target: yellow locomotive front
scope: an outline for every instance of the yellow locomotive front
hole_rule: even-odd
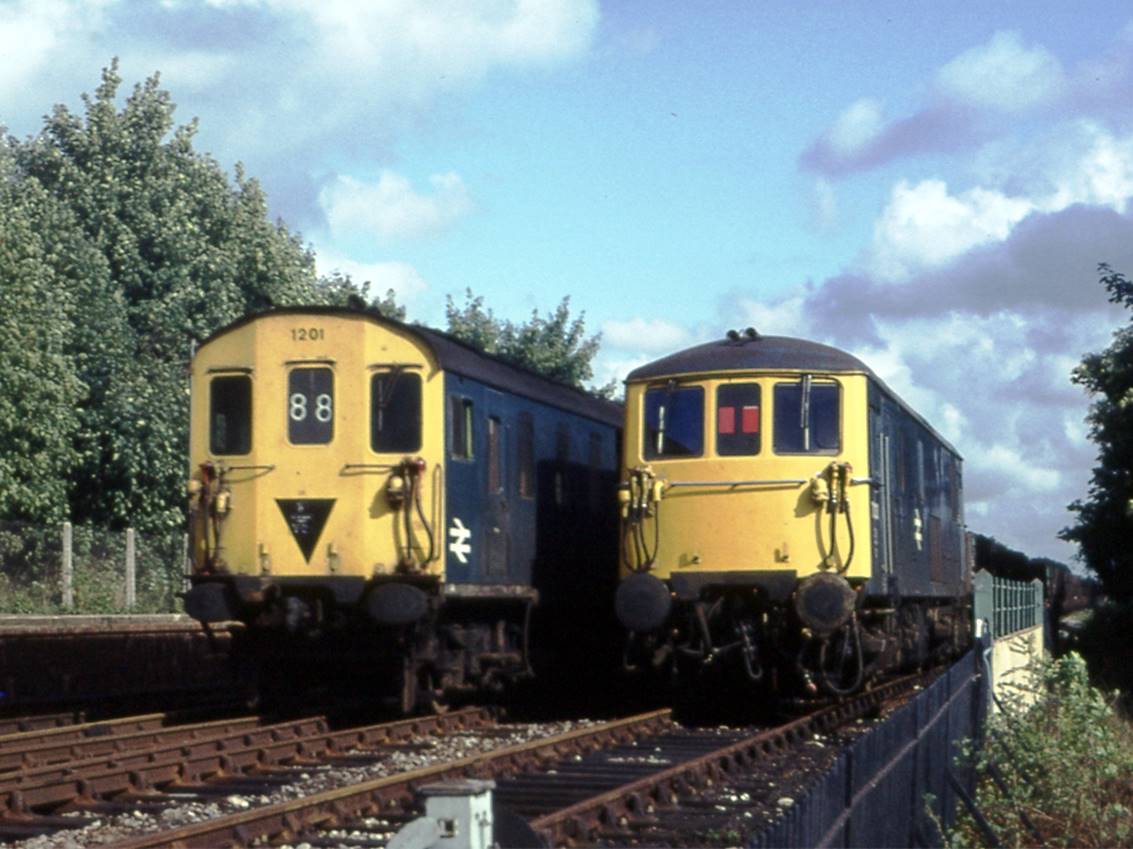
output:
[[[616,599],[619,618],[629,633],[630,664],[676,665],[683,678],[710,667],[737,665],[740,675],[755,684],[841,691],[859,685],[861,634],[852,626],[872,572],[870,537],[871,502],[868,370],[855,359],[834,349],[800,340],[766,337],[750,331],[682,352],[638,369],[627,378],[625,442],[621,496],[623,577]]]
[[[442,567],[436,529],[443,526],[443,430],[422,423],[441,421],[442,376],[426,347],[407,330],[364,314],[337,310],[280,310],[232,324],[205,342],[194,356],[192,375],[190,520],[193,585],[185,606],[200,620],[237,619],[260,626],[281,625],[292,631],[318,629],[355,613],[379,621],[424,615],[425,595],[420,588],[438,582]]]

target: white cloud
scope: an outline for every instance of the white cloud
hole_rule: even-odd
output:
[[[722,311],[721,318],[724,326],[751,326],[764,335],[802,336],[809,323],[805,315],[806,301],[806,291],[797,291],[775,299],[757,299],[747,295],[735,293],[728,298],[729,307]]]
[[[418,238],[438,233],[470,212],[473,206],[470,196],[460,176],[453,172],[430,176],[431,194],[422,194],[415,190],[408,178],[388,170],[382,172],[377,182],[367,183],[348,176],[339,176],[322,190],[319,199],[332,233],[337,236],[355,233],[369,234],[383,241]]]
[[[941,91],[957,101],[981,108],[1011,112],[1023,110],[1057,100],[1066,88],[1065,74],[1057,57],[1041,46],[1026,47],[1016,32],[999,32],[987,43],[967,50],[942,67],[938,73],[937,84]]]
[[[638,317],[625,321],[611,320],[604,322],[601,329],[603,345],[626,351],[651,352],[668,352],[689,344],[691,335],[687,329],[672,322],[659,319],[648,320]]]
[[[1117,137],[1092,122],[1081,122],[1076,125],[1073,139],[1068,144],[1071,161],[1065,165],[1062,171],[1052,177],[1056,187],[1051,194],[1039,202],[1045,210],[1061,209],[1074,203],[1086,203],[1104,206],[1121,211],[1133,196],[1133,135]]]
[[[162,86],[179,93],[203,91],[220,84],[238,69],[238,58],[229,54],[204,50],[193,50],[176,53],[155,52],[151,55],[140,54],[133,59],[131,65],[160,70]]]
[[[832,230],[837,226],[839,218],[837,197],[832,184],[829,180],[823,177],[817,177],[813,184],[811,199],[811,206],[815,225],[821,230]]]
[[[985,448],[978,445],[971,448],[967,461],[969,467],[974,467],[984,475],[1002,480],[1005,491],[1023,497],[1053,493],[1058,489],[1062,481],[1062,475],[1058,470],[1036,463],[1034,455],[1019,446],[996,444]]]
[[[594,375],[593,384],[600,387],[613,380],[620,385],[631,371],[655,359],[655,355],[641,354],[629,356],[611,356],[604,347],[596,357],[594,363]]]
[[[460,0],[423,3],[412,0],[384,0],[375,3],[352,0],[212,0],[207,4],[219,10],[254,9],[288,22],[293,32],[303,34],[296,47],[310,53],[294,65],[303,67],[296,77],[343,78],[337,83],[366,81],[379,90],[412,101],[428,97],[433,92],[478,79],[494,66],[549,65],[576,57],[589,48],[600,16],[594,0],[520,0],[508,3]]]
[[[891,280],[904,279],[912,272],[941,264],[978,245],[1006,238],[1012,227],[1034,208],[1034,204],[1025,200],[1010,198],[997,191],[975,188],[957,195],[950,194],[945,181],[930,178],[913,185],[901,180],[893,189],[888,203],[875,225],[869,267],[878,276]]]
[[[336,271],[348,275],[358,284],[370,282],[369,293],[371,297],[381,297],[391,288],[394,292],[398,303],[403,306],[411,304],[422,296],[428,289],[428,283],[413,266],[406,262],[394,261],[367,263],[359,262],[327,252],[319,252],[317,262],[319,276],[324,276]]]
[[[1004,241],[1024,218],[1034,212],[1052,213],[1080,204],[1123,211],[1133,196],[1133,135],[1118,137],[1090,122],[1079,122],[1071,132],[1061,132],[1047,142],[1058,147],[1023,152],[1016,148],[997,147],[997,164],[982,163],[986,171],[994,170],[1004,183],[1022,183],[1013,177],[1010,163],[1034,159],[1029,169],[1042,175],[1030,181],[1026,194],[1010,195],[997,188],[976,187],[954,194],[942,179],[927,179],[914,184],[901,180],[892,190],[888,203],[875,223],[872,244],[862,264],[881,280],[898,281],[923,270],[941,266],[976,247]]]
[[[70,50],[71,46],[84,40],[101,29],[104,9],[110,4],[109,0],[82,2],[78,0],[17,0],[5,4],[0,32],[0,93],[7,99],[18,93],[18,89],[38,74],[49,69],[55,58]]]
[[[881,102],[873,98],[863,98],[856,101],[846,108],[825,133],[826,142],[834,154],[841,157],[853,157],[878,139],[885,125]]]

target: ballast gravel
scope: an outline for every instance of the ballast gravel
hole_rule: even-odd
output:
[[[262,806],[283,802],[351,784],[410,771],[511,746],[518,745],[598,724],[590,719],[544,723],[508,724],[491,729],[457,732],[444,737],[428,738],[411,746],[375,754],[375,762],[348,765],[305,766],[287,783],[274,787],[267,793],[233,794],[209,801],[192,800],[176,801],[157,812],[129,811],[112,816],[105,816],[77,828],[5,844],[18,849],[81,849],[115,842],[139,835],[169,830]]]

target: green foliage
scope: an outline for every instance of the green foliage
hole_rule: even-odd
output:
[[[58,273],[50,261],[57,233],[51,226],[65,226],[59,211],[38,187],[13,180],[14,164],[7,149],[0,148],[0,516],[38,521],[58,521],[68,513],[67,475],[77,458],[73,442],[80,422],[75,410],[85,391],[66,355],[66,342],[71,325],[71,298],[65,274]]]
[[[1074,618],[1081,620],[1071,634],[1071,645],[1088,660],[1092,679],[1096,685],[1110,691],[1121,692],[1121,709],[1127,713],[1133,713],[1133,600],[1098,604],[1086,613],[1078,614]]]
[[[321,295],[325,304],[333,306],[375,310],[385,317],[404,322],[406,318],[406,308],[396,302],[396,294],[393,289],[387,289],[385,296],[370,295],[370,281],[363,281],[359,286],[348,276],[336,271],[320,280]]]
[[[1005,778],[1002,787],[987,776],[978,784],[977,803],[1003,846],[1094,847],[1129,845],[1133,835],[1133,730],[1115,711],[1111,699],[1090,684],[1084,659],[1073,652],[1056,661],[1043,663],[1036,669],[1041,686],[1038,701],[1028,706],[1021,696],[1007,701],[1006,710],[990,721],[988,744],[976,757],[976,765],[985,775],[989,763],[997,766]],[[965,813],[948,842],[954,846],[981,846],[984,839]]]
[[[0,150],[0,380],[0,517],[55,521],[63,517],[112,527],[175,528],[183,524],[183,482],[187,441],[188,401],[187,364],[192,344],[244,314],[278,305],[341,303],[365,295],[346,277],[316,281],[313,256],[296,235],[269,219],[262,188],[238,167],[231,181],[215,160],[192,149],[196,123],[175,127],[173,102],[155,75],[136,87],[120,108],[116,103],[121,80],[114,62],[93,94],[84,96],[82,116],[56,105],[39,134],[22,142],[8,137]],[[385,308],[397,309],[388,293]]]
[[[73,608],[64,608],[62,596],[62,527],[58,525],[0,522],[0,612],[7,614],[52,615],[67,613],[95,614],[164,613],[180,612],[183,580],[184,542],[181,530],[147,534],[137,533],[135,537],[135,603],[132,609],[126,608],[126,533],[77,524],[72,530],[72,580]]]
[[[476,348],[501,357],[515,364],[562,383],[584,389],[593,375],[592,362],[600,343],[600,334],[586,337],[584,313],[575,319],[570,316],[569,296],[563,298],[554,311],[543,317],[535,310],[527,323],[519,324],[496,317],[491,310],[484,308],[483,298],[466,289],[464,306],[458,307],[451,296],[447,296],[446,311],[449,333]],[[613,394],[616,385],[612,383],[597,390],[607,398]]]
[[[1096,573],[1105,592],[1114,598],[1133,599],[1133,548],[1126,543],[1133,531],[1133,327],[1132,323],[1117,330],[1109,347],[1104,351],[1087,355],[1073,373],[1072,380],[1086,389],[1094,399],[1087,418],[1091,437],[1098,447],[1098,460],[1093,470],[1087,498],[1070,504],[1070,509],[1078,515],[1076,524],[1062,532],[1062,537],[1079,545],[1082,556],[1089,568]],[[1133,282],[1104,263],[1099,266],[1100,281],[1109,294],[1109,300],[1133,311]]]

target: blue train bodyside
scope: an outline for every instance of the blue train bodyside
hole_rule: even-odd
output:
[[[966,555],[962,489],[962,462],[956,450],[876,380],[872,380],[869,394],[870,460],[874,481],[871,509],[873,517],[871,540],[874,568],[868,587],[869,595],[899,598],[952,599],[967,595],[970,582],[970,570]]]

